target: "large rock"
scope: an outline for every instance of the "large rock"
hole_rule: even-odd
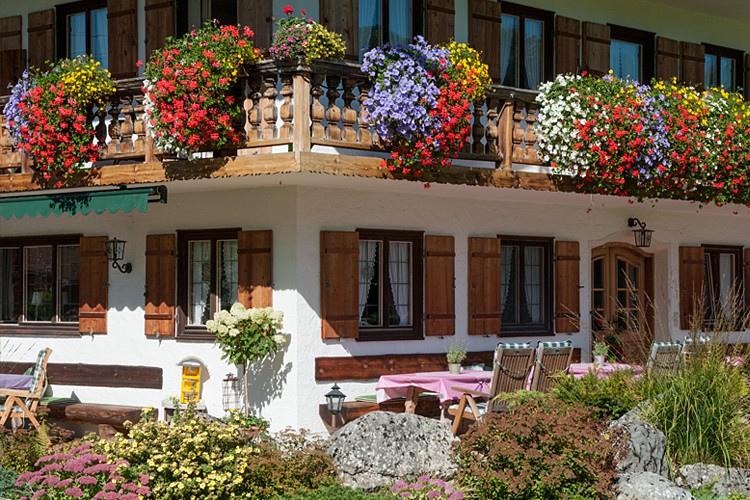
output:
[[[638,473],[626,473],[621,475],[615,487],[616,500],[694,500],[693,495],[662,476],[652,472],[640,472]]]
[[[641,410],[637,407],[624,415],[612,424],[610,429],[615,437],[616,463],[616,470],[621,473],[651,472],[669,478],[669,469],[666,458],[666,439],[663,433],[650,423],[640,417]]]
[[[698,489],[706,485],[710,485],[713,492],[719,495],[726,495],[735,492],[750,496],[750,470],[737,468],[730,468],[726,469],[716,465],[698,463],[684,466],[680,470],[680,474],[676,480],[677,484],[683,485],[686,487]]]
[[[401,479],[424,474],[449,480],[455,473],[457,467],[451,458],[451,444],[455,439],[447,424],[417,415],[403,413],[379,412],[369,413],[349,423],[332,436],[333,442],[327,451],[340,471],[345,484],[369,490],[392,484]]]

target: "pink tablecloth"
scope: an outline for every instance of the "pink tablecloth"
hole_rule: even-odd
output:
[[[0,388],[12,389],[21,390],[29,389],[32,384],[32,375],[0,374]]]
[[[452,374],[448,372],[431,372],[387,375],[381,376],[376,387],[376,395],[378,403],[391,399],[402,397],[406,397],[409,387],[417,387],[423,391],[437,393],[442,403],[461,397],[461,392],[452,390],[451,387],[461,387],[478,391],[488,391],[492,375],[492,371],[480,371],[464,370],[460,375]]]
[[[632,369],[635,375],[641,375],[643,368],[638,365],[631,365],[619,363],[604,363],[603,365],[599,366],[592,363],[574,363],[570,365],[569,374],[576,378],[580,378],[590,372],[594,372],[597,373],[599,378],[603,378],[607,377],[612,373],[619,370],[623,370]]]

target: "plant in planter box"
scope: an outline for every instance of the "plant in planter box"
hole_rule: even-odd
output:
[[[278,21],[278,28],[274,34],[272,45],[269,49],[269,53],[274,61],[289,61],[302,60],[309,64],[314,60],[332,59],[337,60],[343,59],[345,52],[345,44],[340,34],[329,31],[322,25],[316,22],[311,18],[305,19],[306,11],[302,8],[300,17],[293,16],[294,10],[291,6],[286,6],[283,10],[286,16]]]
[[[606,342],[600,341],[595,341],[593,345],[592,351],[595,359],[599,364],[603,364],[607,355],[609,351],[609,346]]]
[[[200,29],[192,31],[178,39],[169,38],[164,48],[155,50],[146,64],[144,86],[145,97],[144,101],[149,125],[149,132],[154,139],[156,146],[166,152],[185,157],[201,148],[217,149],[227,144],[237,144],[240,140],[240,132],[233,127],[232,121],[241,114],[241,110],[233,93],[233,89],[245,65],[257,63],[261,59],[260,52],[252,43],[253,32],[247,27],[217,25],[209,21]]]
[[[460,373],[460,366],[467,357],[467,352],[466,348],[464,344],[458,342],[454,342],[449,348],[447,352],[446,357],[451,373]]]

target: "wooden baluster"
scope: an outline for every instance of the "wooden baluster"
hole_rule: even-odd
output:
[[[328,105],[325,115],[327,123],[327,132],[326,137],[331,140],[341,141],[341,131],[339,123],[341,116],[341,112],[336,102],[336,101],[341,94],[338,92],[338,88],[341,81],[341,77],[332,75],[328,75],[326,81],[328,89],[327,93]]]
[[[133,96],[130,93],[120,96],[120,101],[122,104],[121,112],[124,116],[124,120],[120,122],[120,130],[121,136],[120,151],[124,153],[132,153],[134,150],[133,138],[134,130],[133,117],[134,109],[132,101]]]
[[[280,75],[281,83],[281,89],[280,93],[283,98],[283,102],[280,108],[280,115],[283,122],[279,132],[279,138],[288,138],[292,137],[293,129],[293,121],[294,113],[292,101],[293,89],[293,75],[290,73],[284,73]]]
[[[485,135],[486,145],[485,150],[486,154],[497,160],[502,160],[502,154],[498,146],[498,123],[499,113],[498,108],[499,102],[497,98],[493,97],[487,97],[487,123],[485,129]]]
[[[263,110],[262,139],[275,139],[277,130],[276,123],[278,116],[278,112],[275,100],[278,94],[277,87],[277,78],[275,74],[268,74],[264,76],[264,85],[265,89],[263,93],[263,102],[264,100]]]
[[[524,116],[523,112],[525,106],[523,102],[519,101],[515,101],[514,104],[513,124],[512,133],[512,161],[515,163],[523,163],[525,154],[523,144],[522,144],[525,134],[523,126]]]
[[[110,141],[103,150],[107,152],[107,154],[115,154],[120,152],[121,142],[121,124],[119,119],[121,111],[119,104],[113,103],[107,114],[108,114],[111,120],[107,128]],[[99,113],[100,120],[105,120],[107,115],[103,117]]]
[[[357,143],[357,133],[354,127],[357,122],[357,113],[352,106],[352,103],[355,99],[354,89],[356,85],[356,80],[353,78],[344,78],[343,83],[343,96],[344,104],[342,120],[343,126],[343,138],[344,142]]]
[[[93,116],[98,118],[98,122],[94,129],[95,136],[101,153],[105,153],[108,152],[109,144],[108,140],[110,137],[108,133],[108,127],[106,123],[106,119],[109,113],[105,105],[104,107],[93,110]],[[117,142],[118,135],[116,133],[112,138],[112,142]]]
[[[481,101],[473,102],[473,122],[471,130],[472,136],[471,153],[482,155],[485,153],[485,146],[482,141],[485,134],[485,127],[482,123],[482,118],[485,114],[483,108],[486,101]]]
[[[531,103],[527,105],[526,127],[525,136],[524,134],[525,149],[524,160],[528,163],[535,164],[539,163],[536,144],[535,123],[537,120],[538,105]]]
[[[247,121],[245,130],[248,144],[262,139],[261,124],[262,118],[261,101],[262,97],[263,81],[261,75],[252,74],[249,78],[249,99],[246,99],[244,106],[246,110],[246,119]]]
[[[503,170],[510,170],[512,167],[513,143],[512,139],[514,123],[514,102],[507,98],[505,98],[499,102],[501,109],[498,119],[498,147],[502,156],[502,166]]]
[[[312,98],[311,109],[311,135],[313,139],[320,139],[325,137],[325,130],[322,124],[322,122],[325,116],[325,110],[320,100],[320,98],[324,92],[322,88],[325,76],[326,75],[315,73],[312,77],[312,83],[311,94]]]
[[[147,128],[146,119],[144,113],[145,109],[142,95],[136,95],[133,97],[134,101],[132,116],[132,124],[134,136],[137,136],[133,143],[133,151],[139,154],[145,154],[146,144],[146,138]]]
[[[364,103],[369,97],[369,93],[371,86],[368,79],[360,82],[359,87],[359,94],[358,99],[359,103],[358,132],[358,143],[370,146],[373,144],[373,135],[370,128],[367,112]]]

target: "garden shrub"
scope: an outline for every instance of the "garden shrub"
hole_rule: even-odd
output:
[[[276,500],[373,500],[378,499],[382,500],[388,494],[378,493],[369,493],[359,489],[338,484],[336,485],[323,487],[315,490],[302,491],[295,493],[285,494],[276,498]]]
[[[465,498],[462,492],[454,489],[443,480],[439,478],[432,478],[428,476],[419,476],[416,481],[410,482],[400,480],[390,489],[393,496],[397,498],[407,498],[415,500],[459,500]]]
[[[0,467],[12,470],[18,473],[33,471],[35,462],[46,454],[49,450],[46,440],[48,436],[52,447],[70,441],[74,433],[52,424],[44,423],[39,430],[33,429],[29,430],[19,429],[14,432],[0,426]]]
[[[458,483],[471,489],[476,497],[482,499],[526,500],[531,499],[585,498],[592,499],[607,498],[610,484],[614,476],[613,451],[611,445],[602,435],[602,425],[596,421],[591,411],[579,405],[574,405],[550,397],[531,400],[502,414],[490,414],[472,427],[459,443],[454,444],[454,452],[459,468],[457,475]]]
[[[554,377],[551,394],[564,401],[571,403],[580,403],[588,406],[599,420],[617,419],[635,407],[640,401],[640,397],[634,386],[633,372],[629,370],[615,371],[607,377],[599,378],[596,374],[591,372],[580,378],[576,378],[568,376]]]
[[[16,486],[16,482],[18,478],[18,474],[11,470],[0,467],[0,498],[17,498],[21,496],[28,495],[32,493],[30,489],[24,486]]]

